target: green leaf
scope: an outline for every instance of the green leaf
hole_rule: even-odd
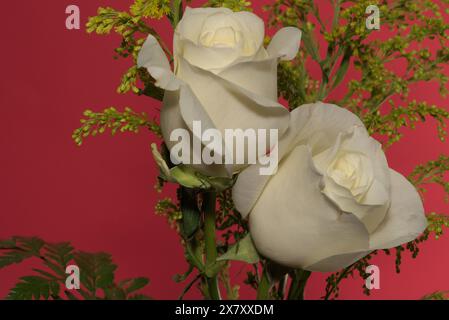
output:
[[[26,276],[21,278],[19,283],[17,283],[15,287],[11,289],[7,297],[8,300],[38,300],[42,299],[48,300],[52,296],[58,296],[60,288],[58,282],[54,280],[47,279],[39,276]]]
[[[448,296],[448,292],[446,291],[438,291],[427,295],[422,298],[422,300],[449,300]]]
[[[217,191],[221,191],[225,190],[229,188],[233,185],[234,181],[232,178],[220,177],[210,177],[197,172],[192,168],[188,166],[184,165],[180,165],[170,169],[171,178],[183,186],[189,188],[213,189]]]
[[[184,165],[173,166],[173,164],[168,165],[169,159],[169,153],[163,146],[162,153],[159,151],[157,146],[153,143],[151,147],[153,157],[159,169],[161,178],[167,181],[179,183],[183,187],[194,189],[194,188],[209,189],[213,188],[217,191],[222,191],[232,187],[234,181],[232,178],[220,177],[210,177],[202,174],[196,171],[190,166]],[[164,151],[166,151],[166,155]]]
[[[168,16],[169,19],[172,25],[173,29],[175,29],[178,23],[181,19],[183,14],[183,11],[182,0],[172,0],[172,5],[171,3],[172,8],[171,12]]]
[[[0,257],[0,269],[10,265],[13,264],[22,262],[24,260],[33,256],[30,252],[23,251],[17,250],[11,250],[13,251],[6,252],[2,252],[2,254]]]
[[[96,295],[96,291],[100,288],[103,289],[113,284],[114,278],[114,273],[117,267],[112,261],[112,259],[110,255],[106,253],[94,253],[78,252],[74,255],[74,259],[77,265],[80,269],[80,279],[82,284],[90,291],[92,295]]]
[[[190,263],[188,269],[185,273],[181,274],[176,274],[173,278],[173,280],[177,283],[179,283],[185,281],[188,277],[193,271],[194,270],[194,266],[191,264]]]
[[[134,295],[130,295],[132,296],[128,297],[128,300],[152,300],[152,298],[146,295],[140,294],[136,294]]]
[[[64,243],[50,244],[46,244],[45,247],[46,251],[44,255],[45,259],[44,264],[60,276],[64,278],[67,276],[65,272],[66,268],[69,263],[73,258],[73,252],[74,248],[69,243],[65,242]]]
[[[51,261],[51,260],[48,259],[44,261],[44,264],[54,272],[58,275],[62,277],[66,277],[67,275],[65,272],[65,268],[63,268],[59,265],[58,264]]]
[[[126,293],[124,289],[116,287],[112,287],[110,288],[106,288],[104,289],[105,297],[106,300],[126,300]]]
[[[159,101],[162,101],[164,97],[164,91],[153,84],[152,83],[148,83],[143,90],[140,91],[140,94],[143,95],[153,98]]]
[[[232,246],[228,251],[217,259],[217,261],[232,260],[247,262],[247,263],[252,264],[259,262],[260,258],[258,253],[254,245],[250,235],[249,234],[246,236],[237,243]]]
[[[126,299],[129,293],[137,291],[149,283],[147,278],[136,278],[123,281],[118,286],[114,281],[114,273],[117,267],[112,261],[111,255],[104,253],[89,253],[77,251],[67,242],[54,244],[49,244],[38,238],[14,237],[8,240],[0,241],[0,261],[4,266],[20,262],[29,257],[38,257],[44,268],[40,267],[31,269],[38,275],[24,276],[10,291],[6,299],[17,300],[29,300],[52,299],[59,300],[63,299],[78,300],[82,297],[87,300],[98,299]],[[82,288],[73,292],[64,289],[63,296],[59,296],[60,289],[65,288],[66,272],[66,267],[72,260],[80,269],[81,282]],[[136,299],[149,297],[135,295]]]
[[[0,243],[0,249],[12,249],[16,247],[16,241],[13,239],[9,239],[5,240],[1,240]]]
[[[149,284],[149,279],[144,277],[137,277],[139,278],[129,279],[122,282],[123,287],[127,294],[137,291],[143,288]]]
[[[336,88],[339,85],[346,75],[350,64],[351,55],[351,51],[350,50],[346,50],[346,51],[341,62],[339,70],[335,74],[333,83],[332,88]]]
[[[90,294],[84,290],[80,289],[82,290],[78,290],[78,293],[86,300],[91,300],[95,299],[95,296]]]
[[[197,202],[195,193],[191,190],[187,190],[186,188],[181,188],[181,199],[180,197],[181,202],[182,222],[181,227],[182,225],[182,232],[185,238],[190,238],[196,232],[199,227],[200,223],[200,217],[201,217]]]
[[[0,252],[0,269],[15,263],[19,263],[28,258],[35,256],[40,256],[40,251],[44,244],[44,243],[41,239],[34,237],[30,238],[20,237],[15,237],[11,239],[5,240],[0,242],[0,248],[5,249]]]
[[[79,300],[73,293],[68,290],[66,290],[65,289],[64,294],[67,296],[68,300]]]
[[[18,237],[16,238],[18,242],[23,249],[32,253],[36,255],[39,255],[41,250],[45,243],[42,239],[36,237],[26,238],[22,237]]]
[[[315,61],[320,62],[320,58],[318,50],[316,44],[309,31],[304,30],[302,34],[302,40],[307,51]]]
[[[170,169],[170,176],[183,186],[189,188],[205,188],[209,186],[206,181],[200,178],[193,169],[184,165],[180,165]]]
[[[61,280],[58,277],[53,274],[50,273],[44,270],[39,269],[35,268],[32,269],[32,270],[51,280],[55,280],[56,281]]]
[[[45,248],[46,248],[47,252],[45,256],[52,259],[57,262],[63,267],[63,268],[65,272],[65,268],[73,258],[73,249],[74,249],[70,244],[70,243],[65,242],[63,243],[51,244],[47,244]]]

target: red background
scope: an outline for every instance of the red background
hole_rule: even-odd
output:
[[[80,7],[83,26],[89,16],[94,15],[98,6],[110,6],[125,9],[131,1],[74,0],[70,1],[28,1],[8,1],[2,4],[3,39],[0,54],[1,70],[0,103],[1,109],[0,142],[2,155],[0,159],[0,211],[0,239],[16,235],[39,236],[49,241],[70,241],[80,250],[110,252],[119,266],[118,277],[148,276],[152,282],[144,292],[158,298],[177,298],[183,287],[172,282],[172,276],[185,270],[182,250],[177,237],[164,220],[154,214],[154,203],[167,194],[157,194],[154,188],[156,170],[150,152],[150,145],[155,139],[150,133],[126,134],[113,137],[106,135],[90,139],[79,149],[71,140],[71,131],[79,125],[79,119],[84,109],[100,110],[109,106],[123,107],[130,106],[137,110],[157,114],[158,103],[148,98],[115,94],[120,77],[130,64],[126,61],[113,61],[112,54],[120,39],[116,36],[87,35],[84,30],[69,30],[65,28],[65,7],[73,3]],[[415,299],[433,291],[449,289],[447,270],[449,266],[449,236],[425,243],[417,260],[405,257],[400,275],[395,274],[393,257],[379,256],[372,261],[381,267],[381,289],[372,292],[372,299]],[[387,155],[391,167],[407,175],[416,165],[437,158],[439,154],[448,150],[448,143],[441,143],[436,136],[436,125],[434,121],[428,121],[413,131],[408,130],[402,141],[391,148]],[[0,270],[0,296],[4,297],[20,276],[27,275],[35,261]],[[411,96],[446,106],[449,99],[441,100],[437,93],[437,86],[430,84],[418,84],[411,89]],[[426,211],[448,212],[449,206],[443,200],[443,191],[432,187],[426,197]],[[364,299],[361,289],[362,279],[347,280],[342,287],[341,299]],[[314,274],[306,290],[306,298],[315,299],[323,295],[325,274]],[[172,32],[166,22],[154,24],[169,44]],[[241,297],[252,298],[254,294],[243,284]],[[265,1],[254,1],[255,12],[265,17],[260,8]],[[233,269],[233,276],[245,274],[238,267]],[[200,297],[194,289],[189,298]]]

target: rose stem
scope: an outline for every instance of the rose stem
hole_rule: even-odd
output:
[[[259,282],[256,299],[259,300],[269,300],[270,298],[269,292],[271,287],[271,283],[269,277],[268,272],[265,267],[262,272],[262,277]]]
[[[205,217],[204,223],[204,227],[206,259],[206,266],[211,266],[216,262],[217,254],[216,244],[215,217],[216,196],[216,192],[209,192],[204,194],[204,201],[203,205]],[[219,289],[218,284],[217,275],[212,277],[208,277],[207,280],[208,288],[210,299],[215,300],[220,300],[221,298]]]
[[[311,272],[309,271],[304,270],[300,269],[298,269],[294,271],[294,275],[292,277],[292,281],[289,292],[288,296],[288,300],[304,300],[304,290],[306,286],[309,276],[310,278]]]

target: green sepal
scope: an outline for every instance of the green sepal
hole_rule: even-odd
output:
[[[168,154],[161,154],[158,150],[157,146],[153,143],[151,146],[153,157],[160,170],[160,177],[169,182],[174,182],[179,184],[184,187],[192,189],[212,189],[218,191],[222,191],[232,187],[234,181],[232,178],[222,177],[214,177],[208,176],[196,171],[192,167],[182,164],[177,166],[171,167],[167,163]]]
[[[181,229],[183,236],[187,239],[193,236],[195,232],[196,232],[200,225],[200,220],[201,216],[196,199],[196,194],[191,190],[185,188],[181,188],[181,199],[180,197],[181,205],[182,218],[181,223]]]
[[[205,275],[210,278],[212,278],[216,276],[225,266],[226,265],[226,261],[216,261],[216,262],[210,265],[206,265],[205,271]]]
[[[249,234],[235,244],[225,253],[218,258],[217,257],[217,261],[232,260],[247,262],[247,263],[252,264],[259,263],[260,257],[254,245],[250,234]]]

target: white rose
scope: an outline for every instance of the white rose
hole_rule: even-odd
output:
[[[224,129],[278,129],[279,137],[287,130],[289,119],[289,112],[278,103],[277,90],[277,67],[279,60],[289,60],[295,57],[299,49],[301,33],[298,29],[292,27],[281,29],[273,38],[267,49],[263,47],[264,35],[264,23],[260,18],[250,12],[234,12],[225,8],[203,8],[195,9],[187,8],[175,31],[174,42],[174,73],[164,53],[153,36],[149,36],[143,46],[138,58],[138,66],[147,68],[152,77],[156,79],[156,85],[166,90],[161,116],[161,126],[164,140],[170,150],[176,143],[169,140],[174,129],[183,128],[192,131],[193,121],[201,121],[202,129],[217,128],[223,135]],[[207,174],[218,175],[230,175],[236,169],[232,166],[216,165],[207,166],[202,164],[196,167]]]
[[[280,142],[279,151],[280,162],[277,174],[271,177],[258,175],[257,165],[246,168],[240,175],[233,190],[233,197],[236,207],[244,217],[249,217],[250,232],[257,248],[261,254],[283,265],[314,271],[334,271],[348,266],[374,250],[394,247],[415,239],[426,228],[427,224],[421,199],[414,187],[404,176],[389,168],[381,145],[369,135],[360,119],[349,111],[334,105],[318,103],[302,106],[292,111],[289,130]]]

